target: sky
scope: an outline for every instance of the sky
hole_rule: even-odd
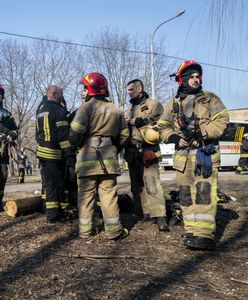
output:
[[[70,40],[82,44],[90,33],[98,32],[107,26],[114,29],[137,36],[144,34],[151,36],[157,26],[161,23],[176,15],[180,10],[186,10],[183,15],[160,27],[153,39],[165,39],[167,55],[184,59],[193,59],[203,63],[203,87],[217,94],[229,109],[243,108],[248,107],[248,99],[246,86],[248,79],[247,39],[245,26],[234,12],[223,30],[223,36],[217,36],[217,24],[211,25],[209,15],[210,0],[107,0],[103,1],[99,0],[90,1],[78,0],[44,0],[40,1],[30,0],[0,0],[1,14],[0,31],[39,37],[52,36],[60,40]],[[247,72],[243,72],[218,68],[205,65],[206,63],[247,70]],[[0,34],[0,39],[15,39],[26,42],[22,39]],[[182,61],[177,59],[175,63],[175,72]],[[236,7],[243,1],[236,0]],[[248,11],[242,11],[247,19]],[[176,87],[176,83],[171,82],[171,86]]]

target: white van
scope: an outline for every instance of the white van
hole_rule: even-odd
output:
[[[237,167],[240,156],[240,143],[241,145],[243,135],[248,132],[248,121],[230,120],[228,128],[226,132],[220,140],[221,165],[219,166],[222,168],[228,167],[235,168]],[[173,165],[173,158],[175,150],[175,145],[170,143],[171,144],[160,144],[162,159],[159,165],[163,168],[171,168]]]

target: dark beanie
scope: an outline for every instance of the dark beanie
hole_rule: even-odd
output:
[[[200,74],[198,70],[192,69],[186,69],[181,76],[183,84],[180,86],[179,86],[176,97],[184,98],[188,95],[193,94],[195,94],[202,90],[202,88],[201,83],[199,87],[195,88],[190,87],[188,83],[189,78],[190,80],[191,75],[195,73],[199,74],[199,78],[200,76]]]
[[[188,81],[192,75],[192,74],[197,73],[199,76],[200,78],[200,74],[199,71],[194,69],[189,68],[187,69],[182,73],[181,78],[182,76],[183,85],[188,86]]]

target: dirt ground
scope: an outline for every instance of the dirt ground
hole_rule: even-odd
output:
[[[156,225],[148,222],[141,222],[134,224],[130,214],[122,215],[123,222],[130,230],[130,234],[126,239],[116,242],[106,240],[103,231],[88,241],[77,239],[77,221],[60,225],[47,225],[45,215],[37,213],[12,219],[4,213],[0,213],[0,299],[100,299],[200,299],[247,299],[248,291],[248,224],[247,220],[248,210],[248,176],[236,175],[232,172],[221,172],[219,184],[221,191],[237,199],[218,206],[217,225],[217,237],[218,243],[216,251],[190,251],[183,246],[182,234],[183,230],[181,226],[174,226],[170,232],[158,233]],[[166,180],[174,177],[174,171],[163,173],[163,186],[166,193],[172,190],[176,190],[174,180]],[[126,179],[119,182],[119,193],[130,193],[130,185]]]

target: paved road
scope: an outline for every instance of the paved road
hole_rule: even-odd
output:
[[[41,186],[40,177],[38,176],[26,176],[25,179],[26,182],[23,184],[17,184],[17,178],[9,178],[6,187],[5,192],[9,192],[28,191],[32,193],[33,193],[37,190],[41,190]],[[230,180],[231,181],[247,181],[248,183],[248,176],[242,175],[237,175],[232,171],[220,171],[219,174],[219,180],[222,181]],[[169,181],[175,181],[175,171],[171,170],[167,171],[163,171],[160,173],[161,179],[162,182]],[[118,178],[118,183],[121,184],[130,184],[129,176],[127,171],[120,176]]]

